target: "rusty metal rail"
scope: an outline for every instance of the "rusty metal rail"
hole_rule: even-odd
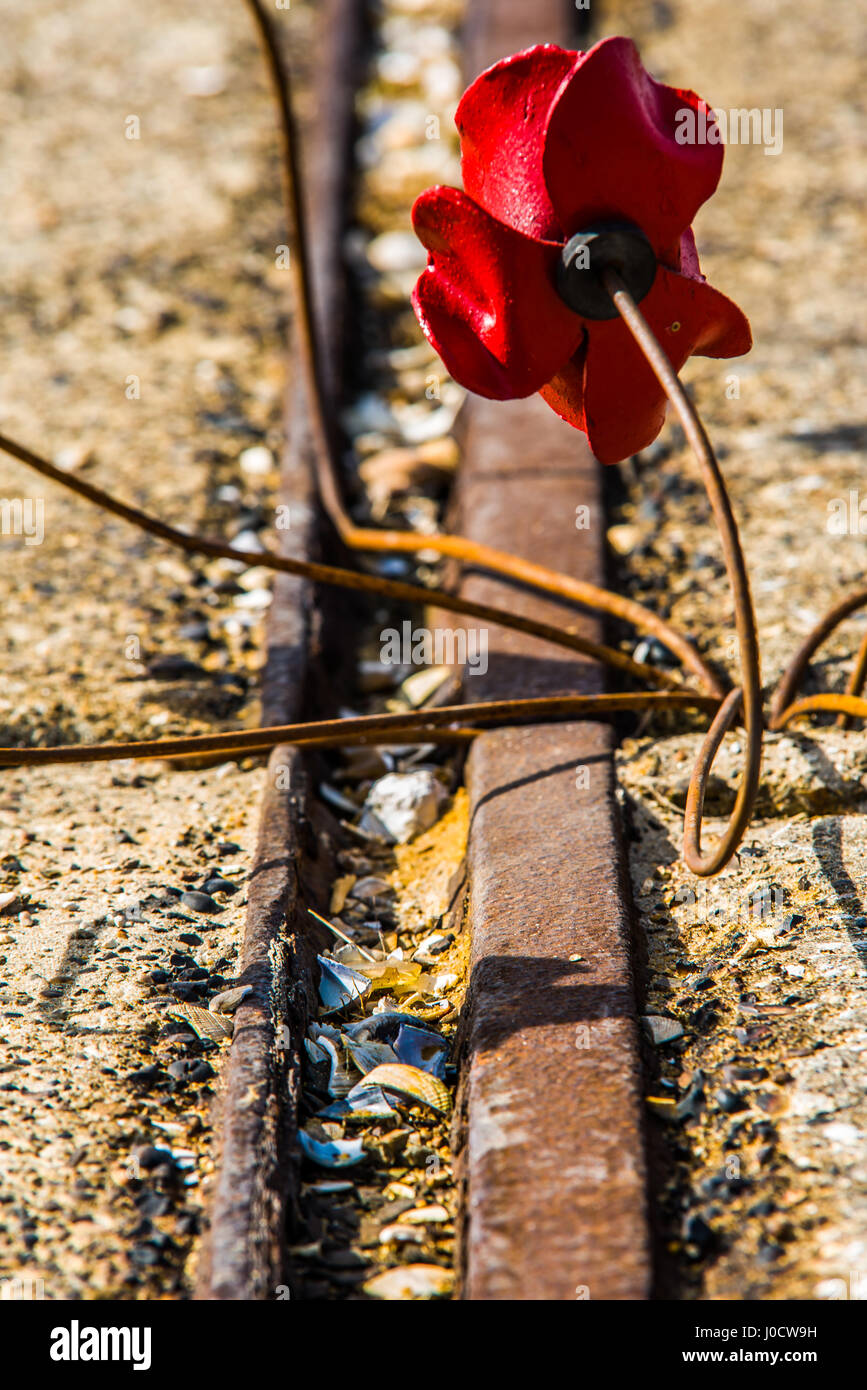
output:
[[[613,735],[606,723],[491,731],[476,739],[467,764],[472,819],[468,859],[469,926],[472,934],[470,990],[464,1020],[462,1175],[466,1193],[462,1233],[463,1297],[475,1300],[643,1299],[650,1295],[651,1275],[637,1024],[631,968],[630,917],[625,861],[614,794]],[[535,397],[506,405],[473,399],[458,490],[459,529],[474,538],[562,570],[586,582],[604,584],[604,529],[601,472],[583,440]],[[529,9],[519,0],[486,0],[473,6],[466,58],[468,80],[505,53],[545,41],[575,46],[566,3],[550,0]],[[556,656],[540,661],[518,633],[492,633],[489,669],[471,698],[599,690],[599,666]],[[526,591],[513,596],[519,611],[541,616],[549,609],[541,597]],[[478,598],[498,588],[489,577],[469,577],[463,591]],[[576,503],[590,506],[591,527],[575,530]],[[598,636],[598,619],[583,617],[585,635]]]

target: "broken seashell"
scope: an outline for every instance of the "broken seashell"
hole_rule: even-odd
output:
[[[168,1016],[178,1018],[189,1024],[198,1037],[203,1040],[211,1040],[221,1044],[232,1038],[233,1031],[233,1022],[231,1018],[216,1014],[195,1005],[178,1004],[165,1010]]]
[[[427,1023],[438,1021],[446,1017],[454,1011],[454,1006],[449,1000],[439,1000],[427,1006],[420,1002],[418,1007],[414,1007],[416,996],[412,996],[404,1001],[407,1008],[412,1007],[412,1012],[410,1016],[412,1020]]]
[[[431,992],[439,994],[451,988],[459,983],[459,976],[454,972],[446,971],[429,978]]]
[[[399,1059],[393,1048],[385,1042],[350,1042],[347,1047],[354,1063],[363,1074],[369,1073],[378,1066],[398,1061]]]
[[[321,1032],[316,1040],[316,1045],[327,1054],[330,1061],[330,1070],[328,1084],[328,1093],[334,1097],[341,1097],[347,1094],[355,1084],[355,1078],[350,1072],[346,1064],[346,1055],[342,1040],[338,1044]]]
[[[346,1024],[343,1031],[356,1042],[385,1042],[393,1045],[402,1025],[417,1027],[420,1022],[418,1013],[408,1013],[385,1009],[380,1009],[377,1005],[377,1011],[365,1018],[355,1022]],[[439,1038],[439,1034],[432,1031],[429,1036]]]
[[[212,997],[209,1003],[209,1008],[211,1012],[230,1015],[234,1013],[244,998],[253,993],[253,986],[245,985],[223,991]]]
[[[454,940],[453,934],[433,933],[423,939],[413,954],[412,959],[426,965],[436,965],[438,957],[448,950]]]
[[[336,1012],[355,1000],[360,1000],[371,988],[371,979],[340,963],[317,955],[317,960],[320,966],[319,995],[328,1012]]]
[[[401,692],[413,708],[418,708],[424,705],[451,676],[451,668],[445,665],[428,667],[416,671],[403,682],[400,688]]]
[[[444,1083],[438,1078],[419,1068],[401,1063],[380,1065],[366,1075],[364,1085],[379,1085],[386,1093],[393,1094],[410,1104],[422,1103],[444,1115],[451,1111],[451,1097]]]
[[[663,1016],[647,1015],[642,1017],[641,1021],[650,1040],[654,1045],[659,1046],[669,1043],[683,1036],[684,1031],[682,1025],[676,1020]]]
[[[399,1062],[421,1069],[442,1080],[445,1080],[445,1059],[450,1047],[447,1041],[438,1035],[412,1025],[402,1024],[393,1045],[393,1050]]]
[[[357,1084],[347,1096],[341,1098],[317,1113],[316,1120],[361,1120],[371,1118],[389,1118],[396,1117],[398,1113],[390,1104],[381,1087]]]

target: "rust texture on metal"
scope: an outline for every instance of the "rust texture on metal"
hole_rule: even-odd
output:
[[[649,1296],[651,1277],[637,1023],[630,960],[630,924],[623,848],[615,800],[611,731],[607,725],[584,723],[487,732],[476,739],[467,764],[472,813],[468,860],[471,982],[464,1030],[465,1065],[461,1103],[465,1119],[461,1165],[467,1194],[462,1236],[463,1297],[474,1300],[642,1299]],[[596,583],[602,583],[604,534],[600,470],[582,439],[536,398],[507,404],[471,401],[457,503],[463,533]],[[473,677],[472,699],[598,690],[598,669],[562,654],[545,653],[522,634],[490,631],[488,674]],[[565,5],[551,1],[532,8],[512,1],[474,6],[468,76],[503,54],[542,40],[569,42]],[[549,616],[555,607],[527,590],[509,596],[517,611]],[[462,591],[476,598],[502,596],[501,584],[487,577],[467,576]],[[575,529],[575,507],[590,505],[590,528]],[[579,614],[580,631],[598,637],[597,621]]]
[[[300,821],[305,809],[305,758],[296,748],[277,746],[270,756],[256,851],[250,877],[240,980],[255,990],[237,1009],[233,1041],[223,1073],[217,1112],[217,1167],[195,1292],[196,1299],[261,1300],[272,1298],[285,1277],[285,1230],[297,1190],[298,1160],[293,1148],[300,1091],[300,1047],[314,984],[311,934],[300,897]],[[341,201],[362,7],[354,0],[329,0],[321,15],[321,51],[328,55],[320,67],[304,184],[318,232],[313,254],[314,277],[324,310],[333,316],[339,305],[333,271],[339,261]],[[309,654],[317,623],[311,584],[304,579],[281,573],[276,576],[268,626],[262,724],[288,723],[303,717]],[[290,357],[287,443],[282,460],[279,501],[290,508],[291,527],[280,531],[282,553],[306,561],[315,553],[319,523],[313,484],[309,415]],[[336,338],[325,346],[335,356]]]

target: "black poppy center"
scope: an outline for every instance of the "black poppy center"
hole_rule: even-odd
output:
[[[603,320],[617,318],[618,312],[603,281],[603,270],[616,270],[636,304],[645,297],[654,283],[657,263],[651,244],[640,228],[628,223],[598,223],[573,235],[563,248],[557,268],[557,288],[561,297],[573,311],[585,318]]]

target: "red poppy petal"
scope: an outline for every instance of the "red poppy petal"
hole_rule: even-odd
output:
[[[594,323],[589,331],[583,392],[588,438],[594,453],[604,463],[614,463],[648,446],[664,424],[666,395],[625,325],[619,319]],[[749,350],[752,341],[748,322],[738,307],[703,281],[686,278],[659,267],[653,288],[640,306],[643,313],[677,371],[692,353],[720,357],[740,355]]]
[[[423,193],[412,208],[416,234],[431,253],[428,266],[418,281],[412,300],[421,326],[455,379],[476,393],[494,399],[525,397],[539,390],[575,351],[584,336],[583,321],[566,307],[553,286],[560,246],[532,239],[499,222],[460,191],[439,186]]]
[[[542,398],[561,418],[574,427],[586,433],[587,428],[584,409],[584,377],[586,353],[586,340],[572,357],[539,392]]]
[[[619,217],[642,227],[662,262],[676,265],[681,235],[702,203],[713,193],[721,174],[723,145],[697,142],[678,143],[676,133],[690,130],[678,113],[689,111],[698,127],[708,111],[694,93],[662,85],[648,75],[631,40],[615,36],[597,43],[578,63],[573,73],[565,78],[548,118],[543,159],[544,176],[552,204],[567,236],[596,221]]]
[[[688,278],[704,281],[706,277],[701,272],[694,233],[690,226],[682,235],[679,248],[679,264],[668,268],[679,270],[680,274]]]
[[[525,234],[548,239],[563,239],[543,178],[542,157],[545,130],[550,108],[564,78],[573,70],[580,55],[553,45],[540,45],[498,62],[479,76],[466,91],[458,107],[455,119],[461,138],[463,184],[465,191],[495,217]]]

